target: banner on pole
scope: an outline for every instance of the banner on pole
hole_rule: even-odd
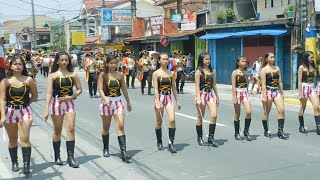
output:
[[[86,40],[85,36],[85,32],[72,32],[72,45],[76,45],[80,46],[85,45],[85,38]]]
[[[130,9],[115,9],[103,8],[101,11],[101,24],[104,25],[131,25],[132,20],[131,11]]]

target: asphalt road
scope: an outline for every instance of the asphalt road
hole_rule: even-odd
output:
[[[307,135],[298,132],[298,123],[297,112],[299,107],[294,105],[286,105],[286,112],[285,133],[290,135],[289,140],[282,140],[277,137],[270,139],[263,136],[263,129],[261,121],[262,111],[260,98],[251,98],[252,108],[252,121],[250,131],[255,140],[250,142],[234,140],[233,113],[233,107],[230,93],[221,91],[220,96],[221,101],[218,111],[218,123],[215,138],[219,148],[207,147],[202,147],[197,144],[195,127],[196,111],[194,104],[194,84],[186,83],[185,94],[179,96],[182,106],[182,110],[176,113],[176,120],[177,128],[175,142],[178,153],[172,155],[167,149],[159,152],[156,147],[156,138],[154,129],[155,123],[155,114],[153,108],[153,96],[140,94],[138,82],[136,85],[137,89],[129,89],[129,93],[133,111],[126,116],[125,130],[127,137],[127,152],[132,157],[130,165],[123,163],[120,158],[120,152],[115,130],[114,120],[111,127],[110,148],[111,158],[103,158],[102,153],[101,129],[102,125],[99,113],[99,98],[89,98],[87,85],[84,81],[84,72],[79,72],[84,92],[76,101],[77,108],[76,131],[76,159],[81,163],[79,169],[73,169],[66,165],[60,167],[52,164],[54,160],[51,156],[50,146],[51,142],[49,138],[52,134],[52,122],[45,123],[41,117],[45,101],[45,78],[38,77],[39,101],[32,106],[34,114],[34,125],[31,132],[32,152],[32,160],[31,164],[32,174],[31,179],[160,179],[212,179],[216,180],[229,179],[247,180],[251,179],[268,180],[299,179],[318,180],[317,176],[320,165],[320,147],[319,142],[320,136],[316,135],[314,119],[311,108],[306,110],[305,123],[309,131]],[[11,164],[5,143],[1,134],[0,144],[1,148],[0,155],[0,179],[15,179],[25,175],[11,172]],[[273,108],[270,118],[270,132],[276,135],[277,129],[277,112]],[[62,158],[66,161],[65,134],[64,129],[61,152]],[[168,143],[167,137],[163,128],[163,143],[166,148]],[[244,126],[244,112],[241,116],[241,130]],[[21,150],[19,149],[19,161],[22,168],[22,159]],[[204,120],[209,118],[207,113]],[[163,118],[167,119],[166,112]],[[209,124],[205,123],[207,130]],[[204,139],[206,139],[204,130]]]

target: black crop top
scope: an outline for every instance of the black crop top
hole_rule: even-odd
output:
[[[116,80],[113,80],[109,79],[107,84],[107,88],[105,92],[105,96],[110,97],[116,97],[121,96],[121,92],[120,91],[121,85],[120,80],[114,79]]]
[[[310,70],[312,71],[306,70],[308,71],[303,71],[302,76],[302,82],[307,83],[313,83],[314,81],[315,74],[315,70]]]
[[[271,73],[267,73],[266,76],[266,86],[273,87],[278,87],[279,77],[279,72],[269,72]]]
[[[200,90],[203,91],[203,90],[209,92],[207,91],[211,91],[213,87],[214,79],[213,74],[203,74],[205,75],[201,75],[200,78]]]
[[[61,78],[63,77],[57,77],[53,82],[53,92],[52,96],[54,97],[58,97],[71,96],[73,95],[73,87],[74,83],[72,78],[71,77],[67,77]]]
[[[161,92],[165,93],[169,93],[167,92],[171,93],[171,89],[172,85],[171,77],[164,77],[160,76],[157,78],[158,86],[158,90],[161,94]]]
[[[236,88],[247,88],[247,81],[248,77],[245,75],[237,75],[236,78]]]
[[[14,106],[21,105],[28,106],[30,101],[29,92],[30,94],[30,87],[25,84],[21,86],[13,86],[11,85],[6,88],[6,105],[9,106]]]

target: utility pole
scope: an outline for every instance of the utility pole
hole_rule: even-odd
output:
[[[180,14],[181,16],[182,12],[182,0],[177,0],[177,10],[178,14]]]
[[[131,0],[131,9],[132,17],[136,17],[136,0]]]
[[[36,29],[36,24],[35,17],[34,8],[34,4],[33,0],[31,0],[32,10],[33,25],[33,43],[31,43],[31,49],[37,50],[36,49],[37,44]]]
[[[102,0],[102,8],[106,7],[105,6],[105,0]]]

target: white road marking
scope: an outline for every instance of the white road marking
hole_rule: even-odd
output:
[[[177,113],[178,112],[174,113],[179,116],[185,117],[190,119],[197,120],[198,118],[193,116],[185,115],[187,114]],[[217,123],[216,123],[216,125],[224,127],[224,126],[228,126],[223,124]],[[209,123],[211,122],[204,119],[203,120],[204,122]]]

